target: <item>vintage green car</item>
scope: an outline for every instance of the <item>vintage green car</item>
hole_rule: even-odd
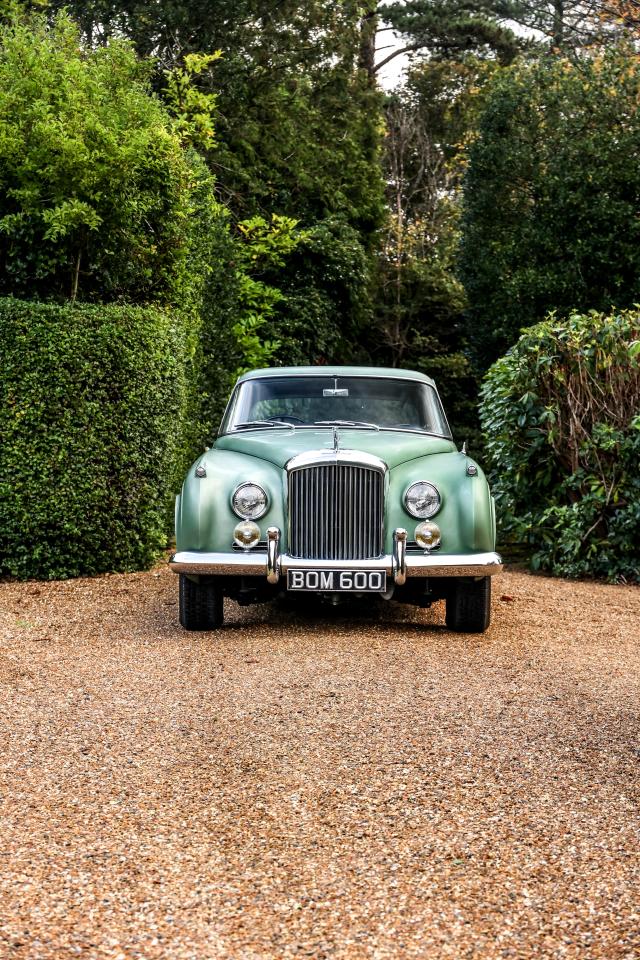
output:
[[[501,558],[495,551],[495,507],[481,467],[455,446],[433,380],[410,370],[338,366],[274,368],[253,371],[240,377],[232,393],[214,445],[192,464],[176,502],[176,552],[168,562],[179,577],[180,623],[188,630],[214,630],[223,623],[223,597],[231,597],[243,604],[272,599],[286,591],[318,594],[338,603],[341,598],[371,594],[424,607],[444,598],[447,625],[456,631],[483,632],[490,624],[491,576],[501,571]]]

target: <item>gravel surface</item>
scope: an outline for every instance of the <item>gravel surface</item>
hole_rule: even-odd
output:
[[[484,637],[447,633],[440,604],[428,612],[390,605],[301,614],[274,606],[241,608],[229,602],[227,626],[218,634],[187,634],[177,626],[177,578],[164,568],[150,573],[54,583],[0,584],[0,957],[21,960],[84,958],[190,960],[281,958],[640,958],[639,774],[640,592],[639,588],[572,583],[511,572],[494,582],[494,625]]]

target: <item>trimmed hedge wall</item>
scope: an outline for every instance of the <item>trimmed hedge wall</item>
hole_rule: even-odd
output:
[[[54,305],[0,298],[0,574],[26,578],[50,579],[146,568],[166,546],[172,497],[178,486],[184,448],[182,436],[186,395],[184,351],[180,329],[170,315],[154,308],[124,306]]]

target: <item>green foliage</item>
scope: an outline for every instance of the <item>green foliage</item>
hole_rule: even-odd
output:
[[[270,224],[260,216],[238,223],[238,229],[244,242],[238,246],[237,296],[239,309],[238,315],[232,328],[242,359],[242,364],[236,371],[236,375],[251,369],[268,366],[280,344],[279,340],[264,335],[264,328],[268,323],[271,328],[277,307],[285,298],[280,290],[255,276],[284,265],[287,258],[304,237],[303,233],[295,233],[297,222],[293,219],[273,214]]]
[[[271,276],[271,282],[279,283],[286,298],[280,307],[276,329],[280,344],[277,353],[277,361],[284,364],[307,363],[344,363],[368,356],[360,345],[364,339],[364,329],[370,316],[370,280],[371,260],[363,246],[361,234],[341,218],[328,218],[303,231],[302,239],[289,259],[286,272]]]
[[[125,300],[143,302],[164,297],[188,256],[188,224],[183,211],[188,200],[189,165],[162,105],[148,94],[149,66],[139,62],[128,45],[118,42],[88,52],[81,47],[77,28],[61,14],[50,29],[40,20],[0,28],[0,293],[44,299]]]
[[[612,305],[627,309],[640,300],[640,221],[637,216],[640,168],[634,159],[640,151],[640,63],[632,48],[612,45],[607,51],[575,60],[548,58],[536,63],[521,63],[498,74],[489,95],[478,138],[471,151],[465,191],[461,272],[468,299],[468,335],[480,363],[485,366],[514,343],[521,328],[537,322],[550,310],[608,310]]]
[[[192,418],[196,428],[192,434],[191,449],[210,440],[219,421],[235,378],[242,371],[276,362],[281,344],[274,331],[282,326],[282,311],[288,309],[288,296],[269,281],[271,272],[280,270],[291,257],[299,244],[305,241],[306,233],[298,229],[295,220],[274,215],[269,222],[259,216],[243,221],[232,234],[228,222],[215,216],[203,227],[202,234],[207,240],[206,250],[196,244],[198,255],[216,268],[209,270],[199,296],[198,348],[195,359],[198,407]]]
[[[166,545],[170,502],[182,468],[180,434],[184,420],[186,393],[182,332],[170,315],[149,307],[36,304],[7,298],[0,300],[0,351],[3,361],[0,383],[0,500],[0,574],[48,579],[135,569],[149,565]]]
[[[490,368],[483,385],[481,414],[502,535],[528,545],[534,566],[566,577],[593,576],[615,579],[640,580],[640,498],[640,312],[636,310],[609,313],[572,314],[563,322],[553,316],[525,331],[513,348]]]
[[[335,360],[358,349],[358,343],[370,314],[370,290],[376,233],[385,215],[379,153],[382,125],[380,96],[358,69],[359,4],[334,5],[308,0],[303,4],[280,4],[261,19],[258,33],[255,21],[235,46],[227,48],[221,66],[225,79],[219,95],[218,144],[211,157],[220,192],[240,221],[257,215],[269,220],[272,211],[300,222],[306,235],[283,267],[269,270],[268,283],[287,294],[269,323],[280,345],[275,356],[278,362]],[[248,55],[253,66],[250,73],[245,66]]]
[[[231,211],[233,224],[258,216],[269,222],[273,213],[299,221],[309,237],[283,265],[271,268],[264,282],[287,293],[269,317],[270,339],[281,342],[274,360],[335,358],[346,342],[353,352],[370,315],[370,286],[377,232],[384,219],[383,183],[378,159],[382,131],[381,96],[360,66],[361,20],[366,4],[358,0],[327,4],[325,0],[288,1],[266,4],[253,0],[195,0],[190,3],[158,4],[149,0],[70,0],[51,0],[52,8],[67,5],[92,44],[120,34],[131,39],[139,54],[158,57],[157,90],[166,86],[165,70],[177,67],[179,81],[200,94],[216,96],[215,145],[205,153],[216,180],[217,195]],[[187,76],[189,56],[204,51],[223,51],[210,73],[207,67],[195,77]],[[173,92],[163,94],[173,99],[173,113],[184,117]],[[301,311],[313,327],[304,327]],[[331,274],[333,289],[325,278]]]
[[[91,51],[83,49],[76,27],[61,13],[49,29],[40,19],[5,27],[0,34],[0,233],[1,293],[46,300],[151,302],[167,307],[180,316],[187,375],[191,387],[188,426],[181,438],[187,460],[212,433],[212,416],[217,415],[232,372],[260,351],[265,359],[273,350],[259,342],[257,331],[271,316],[281,294],[254,276],[267,262],[280,264],[292,245],[290,224],[279,220],[261,237],[233,241],[228,213],[216,198],[214,177],[194,147],[211,146],[215,97],[194,87],[218,56],[187,55],[183,66],[169,74],[167,95],[174,120],[149,90],[150,67],[139,62],[130,46],[117,41]],[[245,254],[255,240],[255,257]],[[271,244],[271,258],[259,245]],[[252,339],[242,331],[252,326]]]
[[[197,79],[213,65],[221,56],[221,51],[217,51],[212,54],[187,54],[182,65],[166,71],[166,85],[164,89],[164,99],[174,119],[174,128],[180,136],[182,141],[205,150],[211,149],[215,143],[214,128],[214,117],[217,98],[216,94],[197,88]]]

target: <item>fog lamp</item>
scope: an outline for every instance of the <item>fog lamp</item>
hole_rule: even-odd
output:
[[[436,523],[430,522],[423,522],[416,525],[415,532],[415,539],[419,546],[426,550],[430,550],[439,546],[441,542],[441,532],[439,527]]]
[[[255,546],[260,540],[261,535],[259,526],[254,522],[245,520],[237,524],[234,529],[234,543],[239,546],[245,548],[250,548]]]

